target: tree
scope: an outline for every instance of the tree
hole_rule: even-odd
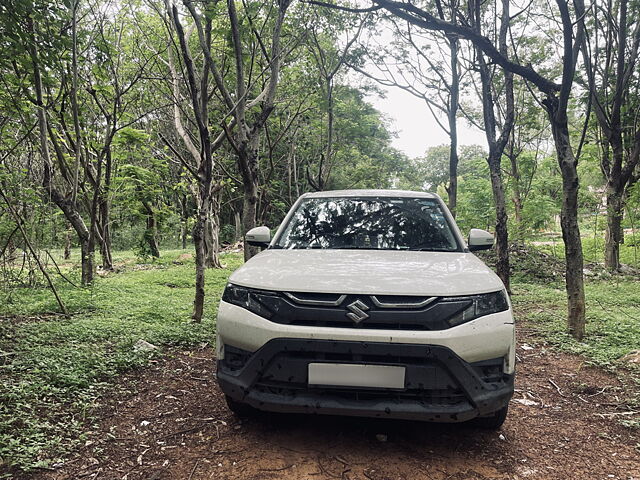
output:
[[[620,266],[619,247],[623,240],[622,223],[626,190],[640,161],[640,128],[634,113],[640,105],[637,90],[640,79],[636,66],[640,44],[640,22],[637,15],[628,13],[628,0],[622,0],[604,5],[594,3],[592,7],[595,11],[590,35],[585,35],[581,48],[585,66],[586,82],[593,111],[604,138],[600,164],[606,181],[607,227],[605,239],[605,266],[612,270],[618,270]]]
[[[281,36],[286,12],[291,0],[278,0],[276,9],[271,8],[271,1],[267,6],[267,13],[259,30],[256,25],[261,9],[255,4],[245,4],[243,11],[248,29],[241,29],[241,20],[234,0],[228,0],[226,12],[231,36],[232,56],[235,68],[235,89],[231,89],[223,77],[217,61],[213,58],[207,40],[206,24],[210,24],[209,14],[203,23],[202,17],[191,2],[185,1],[184,4],[191,14],[197,30],[200,46],[215,82],[219,94],[229,112],[222,121],[226,137],[237,156],[238,168],[243,182],[244,198],[242,220],[245,233],[255,226],[259,181],[258,172],[259,168],[258,155],[260,136],[267,120],[275,108],[277,87],[282,59],[286,52],[281,47]],[[267,48],[267,40],[264,30],[269,21],[272,25],[270,36],[271,46]],[[245,245],[245,259],[250,259],[258,250]],[[263,82],[263,87],[253,99],[249,98],[255,88],[254,82]],[[256,66],[262,72],[253,79],[253,70]],[[246,31],[251,37],[250,41],[242,35]],[[262,76],[268,72],[268,80],[262,80]],[[177,10],[174,6],[174,22],[177,17]],[[215,3],[204,5],[215,9]],[[259,106],[258,112],[253,115],[252,110]],[[253,48],[246,49],[246,44],[253,44]],[[227,115],[234,119],[227,124]]]
[[[449,167],[448,181],[445,186],[448,207],[455,218],[457,210],[458,149],[457,118],[460,106],[460,85],[465,72],[461,67],[459,41],[458,37],[454,35],[432,33],[426,37],[410,23],[401,24],[392,17],[390,21],[393,29],[394,41],[388,45],[376,40],[376,34],[371,34],[369,39],[372,43],[366,46],[365,53],[362,57],[369,60],[367,66],[351,62],[350,67],[367,77],[384,86],[399,88],[422,100],[429,109],[438,126],[449,136]],[[439,18],[456,22],[457,2],[445,5],[439,0],[435,1]],[[441,114],[447,118],[445,123],[440,118]]]
[[[487,160],[489,167],[494,203],[496,211],[496,272],[510,292],[510,277],[508,227],[508,221],[502,173],[501,161],[514,124],[514,98],[513,73],[505,69],[501,71],[503,77],[502,85],[505,101],[505,109],[499,135],[497,135],[498,125],[495,111],[498,95],[496,86],[499,82],[496,70],[491,70],[481,49],[475,46],[477,66],[480,74],[483,118],[484,129],[489,149]],[[499,52],[503,57],[508,58],[507,43],[507,37],[510,19],[509,8],[509,0],[503,0],[498,36]],[[481,6],[479,1],[473,1],[473,8],[474,13],[473,24],[478,34],[482,36],[482,23]]]
[[[372,0],[372,7],[353,9],[346,7],[338,7],[355,12],[367,12],[384,9],[404,20],[422,28],[456,35],[471,42],[479,50],[499,66],[533,84],[544,96],[542,103],[548,115],[556,148],[556,153],[563,180],[563,198],[561,214],[561,224],[565,248],[566,266],[566,286],[568,301],[568,328],[571,334],[579,340],[583,337],[585,329],[585,309],[582,246],[578,221],[578,194],[579,184],[577,170],[577,160],[574,154],[570,139],[567,111],[577,63],[578,47],[582,44],[584,32],[583,24],[579,21],[584,14],[584,6],[578,1],[574,7],[574,20],[571,15],[571,8],[567,0],[556,0],[563,42],[562,80],[559,84],[537,72],[531,65],[510,60],[491,39],[478,32],[469,21],[462,23],[455,23],[442,20],[432,13],[413,4],[389,0]],[[335,5],[314,1],[313,3],[333,8]]]
[[[364,17],[356,28],[341,50],[336,49],[338,48],[335,30],[342,31],[346,30],[346,25],[342,22],[342,18],[329,18],[323,23],[317,14],[309,30],[310,41],[307,46],[315,62],[319,75],[321,88],[324,98],[326,113],[326,145],[324,150],[320,155],[317,175],[313,176],[307,172],[307,178],[312,187],[319,191],[324,189],[329,180],[333,166],[334,146],[335,102],[334,96],[335,79],[343,65],[348,62],[348,56],[352,47],[359,37],[369,18]]]
[[[53,53],[57,50],[66,51],[66,39],[53,34],[63,22],[62,10],[52,3],[47,1],[40,2],[36,5],[28,0],[15,0],[11,5],[12,15],[2,15],[2,31],[7,50],[13,60],[9,65],[11,69],[17,96],[26,98],[35,109],[37,118],[39,153],[42,164],[42,176],[41,181],[44,197],[58,206],[76,232],[81,247],[82,277],[82,284],[87,285],[92,282],[94,271],[93,253],[90,230],[82,217],[70,179],[69,169],[66,160],[59,150],[55,149],[58,166],[63,181],[61,186],[56,180],[55,170],[50,151],[50,141],[55,140],[55,132],[49,122],[49,112],[53,100],[45,89],[44,82],[48,85],[51,81],[51,73],[56,71],[60,60]],[[14,99],[14,108],[23,113],[20,105]],[[9,68],[3,68],[6,77]]]

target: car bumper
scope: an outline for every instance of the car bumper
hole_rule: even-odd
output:
[[[500,357],[475,363],[468,363],[445,346],[357,341],[343,341],[291,338],[271,339],[254,353],[234,347],[228,347],[225,357],[218,361],[217,380],[223,392],[235,400],[265,411],[378,417],[443,422],[461,422],[496,412],[507,405],[513,393],[513,374],[504,373],[504,359]],[[331,362],[355,364],[401,366],[405,368],[405,388],[390,389],[352,388],[308,385],[308,364],[314,362]]]
[[[217,318],[217,333],[216,352],[218,360],[225,357],[224,345],[231,345],[254,353],[272,340],[281,338],[383,343],[388,344],[431,345],[443,346],[451,350],[465,362],[472,363],[499,357],[504,357],[504,372],[510,374],[515,371],[515,327],[511,310],[485,316],[445,330],[429,331],[387,330],[317,327],[286,325],[272,322],[238,306],[222,301],[219,307]]]

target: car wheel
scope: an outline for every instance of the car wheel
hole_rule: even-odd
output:
[[[477,427],[490,430],[496,430],[500,428],[503,424],[507,416],[508,410],[508,405],[489,416],[483,417],[478,417],[470,422],[471,425]]]
[[[245,418],[255,416],[257,412],[257,410],[247,404],[238,401],[234,399],[227,395],[225,395],[225,399],[228,407],[236,416]]]

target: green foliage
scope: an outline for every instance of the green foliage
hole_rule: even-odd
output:
[[[125,272],[98,279],[90,289],[77,289],[59,280],[57,286],[73,314],[69,320],[51,315],[56,306],[50,292],[44,288],[25,289],[13,293],[11,302],[7,302],[4,292],[0,301],[0,376],[0,462],[25,470],[52,465],[67,451],[83,439],[84,432],[90,429],[94,410],[106,388],[111,388],[117,374],[147,365],[150,356],[133,351],[134,343],[141,338],[162,348],[159,355],[177,347],[182,348],[197,345],[212,345],[214,341],[216,308],[228,275],[242,262],[238,255],[222,256],[226,269],[212,269],[207,271],[206,317],[200,325],[190,322],[194,286],[192,261],[176,264],[178,256],[184,251],[169,251],[155,265],[135,264],[130,252],[118,255],[116,261]]]
[[[635,279],[611,279],[607,280],[588,280],[585,285],[587,308],[586,338],[581,342],[576,341],[566,331],[566,294],[561,284],[514,283],[512,298],[518,318],[525,321],[543,335],[548,341],[564,350],[584,355],[595,365],[610,367],[620,366],[618,359],[631,351],[640,349],[640,323],[637,317],[637,312],[640,307],[640,292]]]

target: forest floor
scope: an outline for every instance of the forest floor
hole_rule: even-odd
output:
[[[635,275],[610,277],[599,273],[587,279],[588,330],[584,342],[576,342],[564,332],[565,292],[551,257],[520,252],[512,288],[518,328],[518,362],[515,394],[505,426],[496,433],[463,426],[331,417],[262,414],[256,418],[240,420],[229,412],[215,382],[215,361],[212,347],[216,305],[229,273],[242,262],[236,253],[225,257],[226,269],[207,271],[207,319],[199,326],[188,322],[192,297],[192,261],[185,251],[173,251],[155,263],[140,263],[127,252],[121,253],[117,272],[98,279],[92,288],[79,290],[60,281],[59,287],[73,314],[70,320],[50,314],[56,308],[46,288],[9,290],[0,300],[0,355],[0,398],[0,478],[40,480],[171,479],[393,479],[459,480],[466,479],[640,479],[640,371],[619,359],[640,346],[640,293]],[[141,338],[160,346],[151,356],[140,355],[132,346]]]
[[[499,432],[490,432],[457,425],[437,425],[412,422],[330,417],[264,414],[256,418],[240,420],[229,412],[214,379],[214,357],[211,349],[177,352],[170,358],[157,361],[140,375],[127,375],[120,381],[132,394],[112,399],[102,410],[100,427],[61,469],[31,476],[32,480],[105,479],[336,479],[354,480],[411,479],[445,480],[501,479],[640,479],[640,432],[623,426],[615,419],[628,411],[623,401],[630,393],[620,379],[597,368],[585,366],[584,357],[553,351],[521,329],[516,392],[507,421]]]

